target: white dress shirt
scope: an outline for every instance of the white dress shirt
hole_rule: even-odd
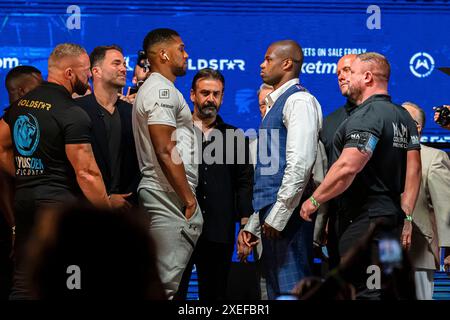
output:
[[[322,125],[322,113],[320,104],[314,96],[307,92],[298,92],[289,96],[283,108],[283,122],[287,130],[286,149],[286,166],[281,185],[278,191],[276,202],[267,216],[264,222],[279,231],[283,230],[292,214],[293,210],[298,206],[304,190],[309,180],[316,158],[319,135]],[[299,79],[291,79],[266,97],[266,103],[267,107],[265,117],[271,110],[278,98],[292,86],[299,83]]]

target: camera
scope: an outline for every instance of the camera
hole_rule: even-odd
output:
[[[450,124],[450,109],[444,106],[440,106],[433,109],[438,113],[438,117],[435,121],[437,124],[444,127]]]
[[[137,65],[138,65],[142,68],[143,68],[146,73],[149,69],[150,65],[147,59],[146,54],[144,50],[139,50],[138,53],[137,61]]]

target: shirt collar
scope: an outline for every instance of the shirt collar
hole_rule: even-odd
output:
[[[53,82],[43,81],[42,80],[41,86],[47,86],[56,88],[64,92],[68,97],[72,98],[72,96],[68,90],[62,85]]]
[[[375,101],[387,101],[391,102],[391,98],[389,95],[383,94],[375,94],[371,96],[362,103],[359,106],[359,108],[363,106],[367,105]]]
[[[347,98],[346,104],[344,106],[346,113],[349,115],[356,109],[357,105],[353,102],[348,99]]]
[[[266,96],[265,101],[267,109],[266,114],[269,109],[273,106],[279,97],[283,94],[292,86],[300,83],[299,78],[289,80],[280,87],[271,93]]]

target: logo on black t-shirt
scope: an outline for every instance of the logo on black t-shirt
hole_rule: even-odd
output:
[[[14,129],[13,133],[15,146],[17,151],[21,156],[15,156],[16,164],[16,175],[25,176],[43,174],[44,166],[41,159],[28,156],[33,155],[39,145],[40,133],[40,128],[37,119],[31,114],[26,115],[20,115],[14,123]]]
[[[29,156],[33,154],[37,147],[39,143],[40,134],[39,125],[37,119],[33,115],[29,114],[27,115],[22,115],[18,117],[14,125],[14,139],[16,146],[17,150],[21,155],[25,156]]]
[[[408,130],[406,126],[401,123],[400,124],[394,123],[392,123],[393,127],[393,131],[394,135],[393,140],[393,147],[406,149],[407,147],[408,149]]]

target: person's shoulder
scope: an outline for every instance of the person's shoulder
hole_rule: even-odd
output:
[[[89,119],[90,121],[89,111],[88,113],[89,108],[87,108],[78,100],[73,99],[70,97],[66,97],[66,98],[63,102],[61,99],[60,103],[61,103],[60,107],[55,110],[56,114],[60,115],[68,120],[73,117],[73,118],[80,119]]]
[[[117,104],[117,108],[127,110],[131,110],[133,106],[133,105],[128,102],[124,101],[120,99],[118,99]]]
[[[161,76],[156,75],[152,74],[144,83],[140,88],[137,94],[136,99],[137,103],[144,102],[149,100],[154,101],[170,101],[179,100],[179,95],[182,95],[179,91],[175,86],[164,79],[160,78]]]
[[[314,95],[307,91],[297,91],[289,96],[286,100],[285,106],[289,106],[291,107],[295,105],[300,105],[309,106],[308,110],[312,108],[313,109],[317,109],[321,110],[321,108],[320,104]]]
[[[86,111],[89,115],[89,113],[95,111],[93,110],[96,104],[97,104],[94,94],[90,94],[82,97],[80,97],[73,99],[74,103],[74,105],[79,107]]]
[[[302,100],[307,102],[314,101],[312,100],[317,101],[317,100],[314,95],[313,95],[308,91],[299,91],[295,92],[288,97],[288,100]]]
[[[394,105],[394,109],[401,114],[402,117],[406,120],[410,122],[410,124],[414,125],[415,126],[414,120],[410,113],[404,108],[401,105],[393,104]]]
[[[226,129],[236,130],[240,128],[238,128],[235,126],[224,121],[222,117],[219,115],[217,115],[217,120],[220,124],[221,127],[225,129]]]
[[[421,155],[424,156],[428,156],[433,159],[440,158],[444,158],[448,159],[448,156],[446,152],[442,150],[437,148],[431,147],[421,144]]]
[[[371,117],[369,118],[375,117],[379,117],[380,113],[372,103],[362,106],[358,106],[350,116],[349,115],[349,120],[355,121],[353,120],[358,119],[366,117]]]

